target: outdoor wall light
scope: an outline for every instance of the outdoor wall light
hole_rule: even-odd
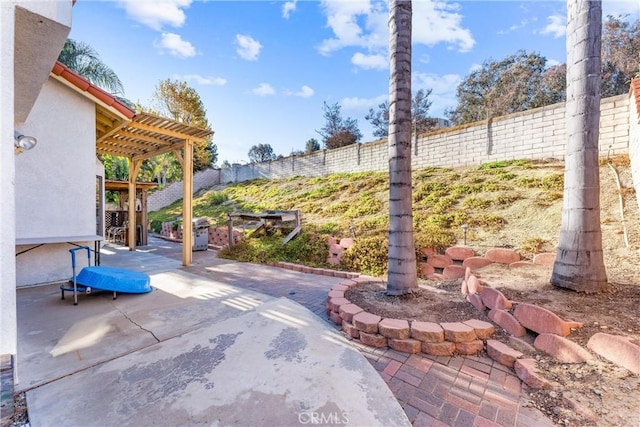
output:
[[[36,146],[37,140],[35,137],[23,135],[16,131],[14,133],[14,140],[15,154],[19,154],[23,152],[23,151],[27,151],[31,149]]]

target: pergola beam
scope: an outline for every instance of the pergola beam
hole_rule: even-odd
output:
[[[188,139],[184,142],[183,181],[183,223],[182,262],[183,266],[188,266],[192,264],[192,259],[193,229],[192,223],[193,215],[192,209],[193,193],[193,141]]]
[[[207,140],[204,138],[200,138],[183,133],[159,127],[137,122],[130,122],[129,127],[145,131],[162,134],[185,140],[188,139],[195,143],[200,142],[204,142]]]

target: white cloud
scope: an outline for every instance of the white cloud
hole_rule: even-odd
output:
[[[432,103],[431,107],[428,114],[435,117],[443,117],[445,110],[453,108],[457,105],[456,91],[457,87],[461,80],[460,76],[456,74],[451,74],[439,75],[431,73],[422,73],[418,72],[413,74],[412,88],[414,92],[420,89],[433,89],[429,99]]]
[[[262,83],[257,87],[253,89],[252,88],[252,93],[259,96],[270,96],[275,94],[275,90],[270,84],[266,83]]]
[[[326,39],[322,41],[318,49],[321,54],[327,55],[346,46],[374,47],[368,40],[367,35],[363,34],[363,30],[358,22],[358,18],[363,15],[367,21],[372,11],[372,7],[371,2],[367,0],[345,1],[330,1],[324,0],[321,4],[321,8],[327,19],[327,26],[331,28],[335,37],[331,39]]]
[[[469,73],[473,73],[473,72],[481,70],[484,67],[482,66],[484,65],[475,63],[471,65],[469,69]]]
[[[198,74],[188,74],[183,76],[176,76],[176,78],[181,79],[187,81],[193,81],[200,85],[205,85],[222,86],[226,85],[227,81],[226,79],[220,77],[202,76]]]
[[[251,37],[247,35],[237,34],[236,37],[236,43],[238,46],[236,50],[237,54],[242,58],[250,61],[257,60],[262,47],[261,43]]]
[[[287,1],[283,4],[282,9],[282,17],[285,19],[289,19],[291,13],[295,11],[296,10],[296,6],[297,0],[290,0],[292,1]]]
[[[189,42],[182,39],[180,35],[172,33],[162,33],[160,42],[154,42],[154,46],[159,49],[165,51],[174,56],[182,58],[187,58],[195,56],[197,52],[194,46]]]
[[[373,98],[362,98],[352,97],[344,98],[340,101],[340,105],[346,110],[367,110],[370,108],[376,108],[380,104],[387,100],[388,100],[388,94],[384,94]]]
[[[527,19],[524,19],[519,23],[511,25],[507,30],[499,30],[496,34],[503,35],[508,34],[522,28],[525,28],[528,24],[529,23]]]
[[[124,8],[128,16],[132,19],[159,32],[164,25],[176,27],[180,27],[184,24],[186,17],[183,9],[189,7],[193,0],[171,0],[151,1],[129,0],[120,0],[119,5]]]
[[[387,69],[389,66],[389,60],[387,56],[382,55],[378,54],[374,54],[368,55],[358,52],[352,56],[351,62],[355,65],[364,69]]]
[[[306,85],[303,85],[299,91],[294,93],[293,94],[293,95],[298,97],[307,98],[312,97],[315,93],[315,91],[310,87]]]
[[[470,31],[462,26],[462,20],[463,16],[457,12],[459,5],[455,3],[447,3],[438,1],[426,0],[414,2],[413,15],[413,32],[412,37],[414,43],[421,43],[430,46],[443,42],[457,47],[460,52],[466,52],[471,50],[475,44],[475,40]]]
[[[321,4],[322,10],[327,19],[327,26],[333,31],[334,37],[323,40],[317,48],[323,56],[346,47],[358,47],[367,49],[372,55],[384,55],[388,48],[388,9],[387,2],[382,0],[359,0],[347,1],[323,0]],[[413,2],[413,42],[430,46],[443,42],[457,47],[459,51],[468,51],[474,46],[475,41],[469,30],[462,27],[462,15],[457,12],[459,8],[457,4],[431,0]]]
[[[552,15],[547,17],[548,24],[540,31],[541,34],[546,35],[551,35],[555,38],[557,38],[565,36],[566,30],[566,17],[561,15]]]

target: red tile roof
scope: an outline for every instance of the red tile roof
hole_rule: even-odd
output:
[[[111,107],[131,121],[136,114],[134,110],[133,110],[118,100],[112,95],[100,88],[94,85],[84,78],[75,73],[63,64],[59,62],[56,62],[51,73],[62,78],[74,86],[82,92],[86,92],[92,98],[98,101],[107,107]]]
[[[640,78],[631,79],[630,90],[629,94],[635,98],[635,102],[636,110],[637,111],[639,116],[640,116]]]

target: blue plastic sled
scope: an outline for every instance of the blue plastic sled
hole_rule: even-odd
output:
[[[90,249],[87,245],[68,250],[71,254],[73,275],[68,285],[61,285],[62,299],[64,299],[64,292],[67,291],[73,292],[74,298],[74,305],[77,305],[77,293],[81,292],[89,294],[94,290],[112,291],[114,300],[117,298],[117,292],[130,293],[147,293],[151,291],[150,278],[147,274],[135,271],[120,268],[96,266],[90,266]],[[76,267],[75,252],[83,249],[87,251],[88,262],[89,266],[83,268],[77,276],[76,273]]]

